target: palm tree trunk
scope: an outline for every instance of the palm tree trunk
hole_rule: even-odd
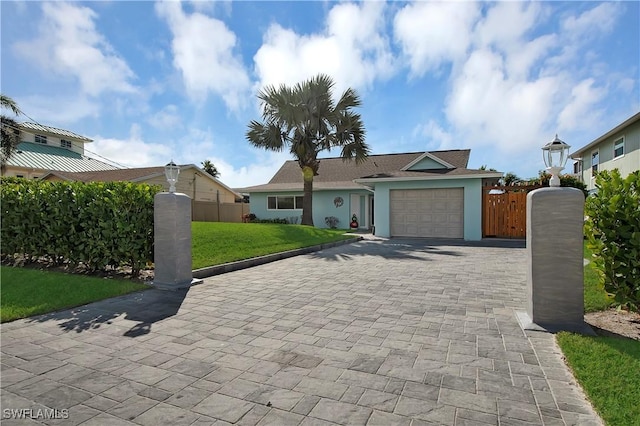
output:
[[[313,198],[313,179],[314,173],[312,168],[308,166],[304,166],[302,170],[303,174],[304,190],[303,202],[302,217],[302,225],[314,226],[313,219],[312,196]]]

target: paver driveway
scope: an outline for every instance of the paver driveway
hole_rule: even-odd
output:
[[[524,248],[460,246],[443,242],[393,240],[356,243],[206,279],[204,283],[181,293],[153,290],[105,301],[77,309],[2,325],[2,417],[11,417],[10,409],[30,409],[34,418],[42,406],[67,411],[70,418],[46,423],[97,425],[139,424],[143,425],[176,424],[310,425],[343,424],[358,425],[601,424],[573,383],[551,335],[534,332],[526,337],[518,326],[513,310],[524,310],[526,257]]]

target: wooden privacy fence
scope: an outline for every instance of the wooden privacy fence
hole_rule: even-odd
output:
[[[541,186],[494,186],[492,187],[483,187],[482,191],[483,217],[483,237],[514,238],[526,238],[526,210],[527,193]]]
[[[204,201],[196,201],[192,200],[192,221],[219,222],[232,222],[239,223],[243,222],[243,215],[249,214],[250,208],[248,203],[220,203]]]

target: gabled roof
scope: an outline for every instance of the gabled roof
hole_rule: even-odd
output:
[[[136,168],[74,173],[64,172],[52,172],[42,177],[53,175],[65,180],[85,182],[111,182],[118,181],[139,182],[160,176],[164,176],[165,171],[163,166],[156,167]],[[223,183],[195,165],[191,164],[180,165],[180,169],[183,170],[194,168],[213,181],[234,194],[237,198],[241,199],[242,195],[227,186]]]
[[[623,130],[627,127],[635,123],[640,121],[640,111],[624,121],[620,124],[588,144],[577,150],[573,152],[569,158],[578,159],[582,156],[582,153],[594,147],[603,141],[619,132]]]
[[[483,177],[488,174],[499,176],[502,174],[467,169],[470,150],[459,150],[435,151],[428,152],[430,157],[440,163],[452,166],[452,168],[442,168],[417,171],[413,169],[409,171],[404,169],[409,166],[417,164],[425,157],[425,152],[421,152],[375,155],[370,155],[361,165],[351,161],[344,161],[340,157],[320,159],[318,175],[314,177],[314,190],[345,189],[363,189],[362,185],[356,182],[361,178],[374,179],[412,177],[433,178],[448,178],[452,176],[464,176],[477,175]],[[300,168],[296,160],[287,160],[273,177],[268,184],[242,188],[241,192],[297,191],[302,190],[303,186]]]
[[[86,172],[117,169],[117,167],[83,155],[65,148],[48,145],[29,142],[23,142],[18,145],[16,152],[7,160],[7,166],[21,167],[25,168],[67,172]]]
[[[46,133],[54,135],[62,138],[71,139],[84,142],[91,142],[93,140],[70,131],[62,129],[29,122],[24,122],[19,124],[19,127],[23,130],[30,133]]]

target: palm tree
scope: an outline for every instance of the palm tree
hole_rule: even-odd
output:
[[[17,121],[5,115],[0,115],[0,122],[1,143],[0,156],[0,172],[4,173],[7,160],[12,156],[20,142],[20,132]],[[21,111],[13,99],[7,96],[0,94],[0,106],[3,108],[10,109],[16,116],[22,113]]]
[[[220,175],[220,173],[215,166],[211,161],[208,159],[201,163],[202,165],[203,170],[215,178],[218,178]]]
[[[321,74],[292,87],[283,85],[278,88],[270,85],[259,92],[257,97],[261,100],[263,122],[251,121],[245,138],[254,146],[275,151],[282,151],[287,146],[302,170],[304,189],[302,216],[302,224],[313,226],[312,205],[313,179],[318,173],[320,161],[317,157],[320,152],[337,147],[341,149],[341,156],[345,161],[355,159],[356,163],[362,163],[367,157],[370,150],[365,141],[365,129],[360,115],[351,110],[361,105],[359,97],[353,89],[347,89],[335,104],[332,97],[333,79],[327,75]]]

